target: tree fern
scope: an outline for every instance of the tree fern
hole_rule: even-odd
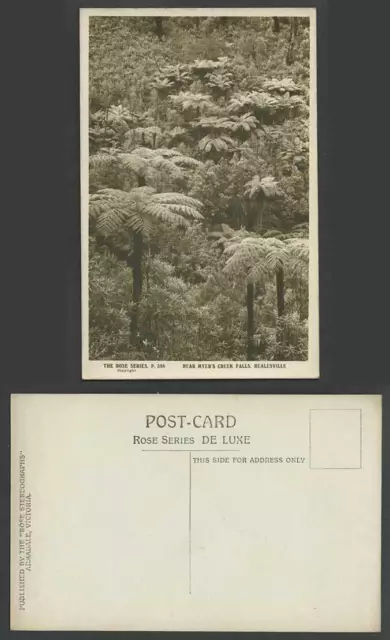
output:
[[[214,108],[214,105],[209,95],[200,93],[193,93],[188,91],[186,92],[181,92],[177,95],[171,95],[170,98],[173,104],[185,111],[192,109],[192,110],[201,111]]]
[[[160,144],[163,138],[162,132],[160,127],[156,126],[151,126],[149,127],[137,127],[130,132],[127,136],[128,140],[130,138],[139,144],[146,145],[146,144],[155,147]]]
[[[231,128],[231,122],[228,117],[211,116],[203,117],[198,120],[191,123],[194,128],[198,128],[211,131],[216,130],[227,130]]]
[[[290,95],[287,91],[284,93],[270,93],[266,91],[254,91],[235,94],[231,99],[228,106],[229,113],[242,113],[249,110],[253,113],[262,124],[272,123],[273,121],[293,116],[295,112],[299,112],[308,108],[303,98],[298,95]]]
[[[163,221],[174,226],[189,226],[187,218],[200,220],[204,217],[200,212],[202,205],[199,201],[179,193],[157,193],[155,188],[145,186],[133,189],[129,192],[113,189],[102,189],[90,197],[90,215],[96,222],[97,230],[104,235],[109,235],[124,229],[148,236],[154,219]]]
[[[240,116],[232,116],[229,121],[229,129],[234,132],[241,131],[249,132],[257,128],[258,122],[254,115],[249,114],[251,113],[247,113]]]
[[[162,149],[151,149],[147,147],[137,147],[131,151],[125,152],[113,149],[95,154],[90,157],[90,166],[96,169],[103,169],[111,166],[117,166],[131,171],[140,178],[152,177],[153,173],[164,173],[172,179],[178,179],[184,176],[183,171],[187,168],[195,168],[201,165],[201,162],[195,159],[184,155],[178,150],[161,148]]]
[[[264,81],[262,85],[263,90],[270,92],[274,92],[282,94],[288,93],[292,95],[296,93],[302,93],[303,91],[302,87],[299,87],[291,78],[287,78],[279,79],[272,78],[272,79]]]
[[[301,274],[304,272],[308,272],[309,255],[309,240],[306,238],[299,238],[287,238],[286,241],[290,257],[290,267],[292,272],[295,273]]]
[[[123,231],[127,231],[132,240],[132,253],[128,258],[132,271],[132,306],[130,316],[130,343],[133,347],[139,346],[139,307],[142,296],[143,280],[143,263],[144,245],[150,235],[154,221],[161,221],[171,226],[178,227],[186,227],[190,224],[189,220],[201,220],[203,216],[200,212],[202,205],[198,200],[179,193],[172,192],[166,193],[157,193],[155,189],[149,186],[143,186],[133,189],[128,192],[114,189],[102,189],[90,197],[90,214],[96,225],[97,231],[106,236]],[[156,160],[156,155],[145,149],[138,155],[138,159]],[[173,159],[181,156],[175,154]],[[159,161],[164,158],[160,154]]]
[[[252,199],[256,198],[263,195],[267,198],[271,198],[276,196],[281,193],[277,182],[272,176],[268,176],[261,178],[256,174],[253,178],[244,185],[244,195]]]
[[[263,236],[244,235],[241,231],[240,235],[235,234],[229,239],[225,240],[225,246],[224,255],[228,258],[224,269],[227,274],[245,276],[248,281],[255,282],[258,276],[270,275],[278,269],[290,266],[296,268],[299,263],[303,267],[308,259],[309,245],[307,240],[293,238],[282,240],[272,237],[267,239]]]
[[[199,149],[207,153],[208,153],[214,150],[219,152],[222,151],[234,150],[235,143],[233,139],[226,135],[214,136],[207,135],[201,139],[198,144]]]
[[[280,229],[272,228],[273,229],[268,229],[264,232],[263,237],[266,238],[277,238],[281,240],[285,240],[285,235]]]
[[[219,70],[212,73],[207,73],[206,76],[207,80],[206,84],[210,87],[210,89],[222,94],[229,91],[233,85],[233,74],[225,70]]]
[[[287,244],[278,238],[270,238],[266,239],[262,239],[265,259],[267,266],[271,272],[275,272],[278,269],[286,267],[290,258],[290,252]]]
[[[203,216],[198,211],[203,205],[196,199],[189,196],[174,192],[163,192],[155,195],[155,199],[159,202],[169,205],[176,206],[184,206],[192,210],[188,212],[189,217],[192,217],[196,219],[202,219]]]
[[[95,154],[90,155],[89,160],[89,164],[91,169],[102,170],[118,165],[118,159],[117,150],[114,148],[109,149],[101,148],[99,152]]]
[[[245,278],[247,290],[248,338],[248,355],[253,354],[253,337],[254,333],[253,314],[254,288],[255,283],[261,281],[266,277],[274,276],[276,281],[276,305],[279,319],[284,315],[285,303],[285,271],[288,267],[292,273],[301,274],[305,271],[308,252],[306,242],[296,238],[289,241],[283,241],[277,238],[266,238],[252,235],[242,238],[242,233],[240,237],[232,236],[227,243],[224,253],[227,258],[224,272],[235,279]]]
[[[122,229],[131,230],[146,236],[150,231],[150,222],[144,214],[141,199],[148,195],[151,195],[151,188],[147,187],[147,193],[141,193],[139,189],[135,189],[128,193],[120,190],[110,189],[101,189],[97,193],[90,196],[90,217],[96,221],[96,227],[99,232],[104,235],[114,234]]]
[[[108,122],[133,122],[134,119],[130,112],[127,108],[120,104],[116,105],[111,105],[108,111],[107,118]]]
[[[290,237],[303,238],[308,238],[309,236],[309,226],[308,222],[303,222],[305,223],[300,223],[293,226],[291,231],[290,233]]]
[[[174,155],[169,156],[168,154],[170,150],[162,150],[162,154],[164,158],[169,158],[171,163],[177,167],[182,168],[195,169],[202,166],[202,162],[192,157],[183,155],[179,152],[175,151]]]
[[[250,91],[252,92],[239,93],[232,97],[228,106],[229,111],[234,112],[239,112],[244,110],[257,108],[258,110],[271,111],[278,108],[279,102],[277,98],[265,92]]]
[[[162,93],[163,94],[168,92],[170,88],[174,87],[174,83],[167,77],[163,77],[157,76],[151,84],[151,87],[155,89],[158,93]]]
[[[175,145],[188,139],[188,130],[182,127],[174,127],[174,128],[167,132],[166,133],[167,144],[171,145]]]
[[[190,65],[190,69],[193,74],[200,77],[205,77],[205,75],[215,69],[223,67],[225,63],[220,60],[217,61],[213,60],[197,59]]]
[[[199,128],[211,131],[215,131],[222,130],[235,133],[241,131],[249,132],[254,129],[255,129],[258,123],[257,119],[250,112],[239,116],[221,117],[215,116],[203,117],[198,120],[191,123],[194,128]]]
[[[167,82],[171,86],[179,86],[187,84],[191,82],[192,80],[191,74],[188,65],[184,64],[178,64],[176,65],[167,65],[166,67],[162,68],[160,72],[156,77],[154,82],[159,84],[161,86],[167,86]]]

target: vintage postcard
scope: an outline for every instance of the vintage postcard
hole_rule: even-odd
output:
[[[271,9],[80,9],[81,91],[82,350],[82,375],[83,379],[315,378],[319,376],[316,12],[315,8]]]
[[[381,562],[381,396],[310,396],[154,395],[20,395],[12,396],[11,419],[11,629],[16,630],[91,630],[327,632],[380,632]]]

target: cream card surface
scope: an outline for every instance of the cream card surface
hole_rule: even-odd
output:
[[[381,396],[97,395],[15,395],[11,404],[11,629],[20,630],[180,630],[239,631],[319,631],[369,632],[380,631],[381,492]]]

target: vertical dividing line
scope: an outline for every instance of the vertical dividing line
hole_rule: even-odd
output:
[[[362,468],[362,449],[363,445],[362,438],[362,409],[360,409],[360,468]]]
[[[192,542],[191,538],[192,530],[192,494],[191,496],[192,490],[192,455],[190,451],[189,456],[189,519],[188,526],[189,524],[188,533],[189,533],[188,540],[189,544],[188,548],[189,570],[189,594],[191,594],[192,582]]]

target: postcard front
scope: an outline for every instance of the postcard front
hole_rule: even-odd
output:
[[[21,395],[12,397],[11,488],[11,628],[17,630],[148,630],[372,632],[380,630],[381,498],[381,396],[315,396]]]
[[[316,9],[213,9],[82,9],[80,14],[81,60],[81,134],[83,379],[239,378],[314,378],[319,376],[316,49]]]

